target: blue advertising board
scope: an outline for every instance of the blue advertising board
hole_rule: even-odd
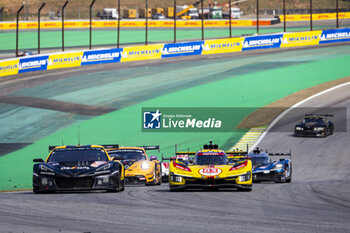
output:
[[[19,59],[18,72],[19,73],[29,72],[33,71],[46,70],[47,68],[48,60],[49,56],[47,55],[43,56],[27,57],[21,58]]]
[[[181,56],[197,55],[201,55],[204,44],[204,41],[198,41],[194,42],[189,42],[170,44],[165,44],[162,51],[162,58],[174,57]]]
[[[84,53],[82,59],[81,65],[91,65],[96,64],[107,63],[120,62],[121,58],[121,53],[123,50],[122,48],[118,48],[116,49],[94,50],[95,51],[84,51]]]
[[[251,50],[260,49],[275,48],[279,48],[281,44],[283,38],[283,34],[278,34],[274,35],[258,36],[246,37],[243,43],[243,47],[242,50]]]
[[[320,42],[318,43],[322,44],[329,43],[350,41],[350,28],[346,28],[342,29],[323,30],[320,38]]]

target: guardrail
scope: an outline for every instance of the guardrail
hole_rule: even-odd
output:
[[[190,42],[141,46],[137,46],[121,48],[105,49],[58,53],[47,55],[30,56],[8,60],[0,61],[0,76],[6,76],[33,71],[57,69],[61,68],[74,67],[106,63],[125,62],[141,60],[156,59],[166,58],[180,56],[199,55],[225,53],[232,52],[239,52],[249,50],[290,47],[307,46],[330,43],[350,41],[350,28],[291,33],[283,33],[259,36],[253,36],[234,38],[210,40]]]

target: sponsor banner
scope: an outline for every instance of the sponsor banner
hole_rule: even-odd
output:
[[[19,59],[18,72],[19,73],[29,72],[33,71],[46,70],[47,68],[48,60],[49,56],[47,55],[45,56],[27,57]]]
[[[281,47],[290,47],[303,46],[318,45],[322,31],[313,31],[311,32],[289,33],[284,34],[283,39],[281,45]]]
[[[80,66],[81,65],[81,61],[83,54],[83,52],[75,52],[71,53],[67,53],[55,54],[49,56],[48,61],[47,69],[49,70],[52,69],[64,68]]]
[[[337,18],[336,13],[322,13],[320,14],[314,14],[312,15],[312,19],[316,21],[317,20],[334,20]],[[286,21],[309,21],[310,19],[310,15],[308,14],[303,14],[301,15],[286,15]],[[350,17],[350,12],[340,12],[339,15],[339,19],[349,19]],[[281,21],[284,21],[284,17],[285,16],[281,15],[279,16]]]
[[[217,40],[209,40],[205,41],[203,47],[202,54],[214,54],[219,53],[234,52],[238,52],[242,51],[243,41],[244,43],[244,39],[243,37],[241,38],[219,39]]]
[[[0,77],[5,76],[13,75],[18,73],[18,67],[19,59],[15,59],[13,60],[0,62]]]
[[[138,28],[140,27],[145,28],[146,22],[143,18],[138,20],[120,20],[120,28],[130,28],[134,27]],[[118,21],[114,20],[92,20],[92,26],[98,28],[106,28],[110,27],[115,28],[118,26]],[[148,27],[174,27],[174,20],[154,20],[148,19]],[[193,27],[200,28],[202,25],[202,20],[177,20],[176,23],[177,27]],[[226,20],[204,20],[204,27],[229,27],[229,20],[225,19]],[[91,22],[82,20],[84,21],[65,21],[64,24],[66,28],[88,28]],[[62,26],[62,21],[44,21],[39,24],[42,29],[48,28],[46,29],[61,28]],[[256,20],[231,20],[231,26],[251,26],[256,25]],[[0,22],[0,30],[16,30],[16,22]],[[37,22],[19,22],[19,29],[36,29],[38,25]],[[260,20],[260,25],[271,25],[271,20]]]
[[[120,62],[121,58],[121,52],[124,50],[121,48],[119,49],[114,49],[100,50],[88,51],[84,51],[84,53],[81,60],[81,65],[90,65],[104,63]]]
[[[128,47],[124,48],[122,52],[121,53],[121,62],[134,61],[142,60],[155,59],[160,59],[162,54],[163,45],[150,45],[148,46],[142,46]]]
[[[181,43],[169,44],[165,44],[162,50],[162,58],[173,57],[180,56],[197,55],[201,55],[202,51],[202,48],[204,44],[204,41],[198,41],[196,42],[189,42]]]
[[[322,31],[322,33],[320,39],[320,44],[329,43],[339,42],[350,41],[350,28],[346,28],[342,29],[326,30]]]
[[[278,34],[274,35],[258,36],[247,37],[244,39],[243,46],[243,51],[246,50],[263,49],[272,48],[279,48],[281,44],[281,41],[283,37],[283,34]]]

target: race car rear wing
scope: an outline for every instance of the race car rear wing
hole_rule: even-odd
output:
[[[50,146],[47,148],[49,148],[49,152],[53,150],[53,149],[57,147],[57,146],[48,145]]]
[[[268,153],[269,156],[277,157],[290,158],[291,160],[292,154],[290,153]]]
[[[145,150],[156,150],[160,151],[160,146],[159,145],[157,146],[147,146],[143,145],[145,146],[137,146],[144,149]]]
[[[105,145],[101,145],[106,149],[113,149],[111,148],[115,149],[118,149],[119,148],[119,144],[107,144]]]
[[[334,115],[332,114],[305,114],[305,117],[334,117]]]

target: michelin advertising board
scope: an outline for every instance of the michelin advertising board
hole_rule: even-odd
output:
[[[46,56],[28,57],[23,58],[19,59],[18,72],[19,73],[29,72],[33,71],[46,70],[47,68],[48,60],[49,56],[47,54]]]
[[[198,41],[196,42],[189,42],[181,43],[169,44],[165,44],[162,51],[162,58],[173,57],[182,56],[197,55],[201,55],[202,53],[202,48],[204,44],[204,41]]]
[[[237,52],[241,52],[244,40],[244,39],[245,38],[241,37],[239,38],[221,39],[213,40],[209,40],[205,41],[203,48],[202,54],[215,54],[220,53]]]
[[[340,29],[326,30],[322,31],[322,32],[319,43],[322,44],[328,43],[341,42],[350,41],[350,29],[348,28],[343,28],[345,29]]]
[[[122,48],[120,49],[113,49],[101,50],[85,51],[82,57],[81,64],[82,66],[87,65],[99,64],[106,63],[120,62],[121,58],[121,54],[123,50]]]
[[[274,48],[278,48],[280,47],[283,36],[283,34],[278,34],[274,35],[258,36],[246,37],[243,43],[243,51],[248,50],[263,49]]]

